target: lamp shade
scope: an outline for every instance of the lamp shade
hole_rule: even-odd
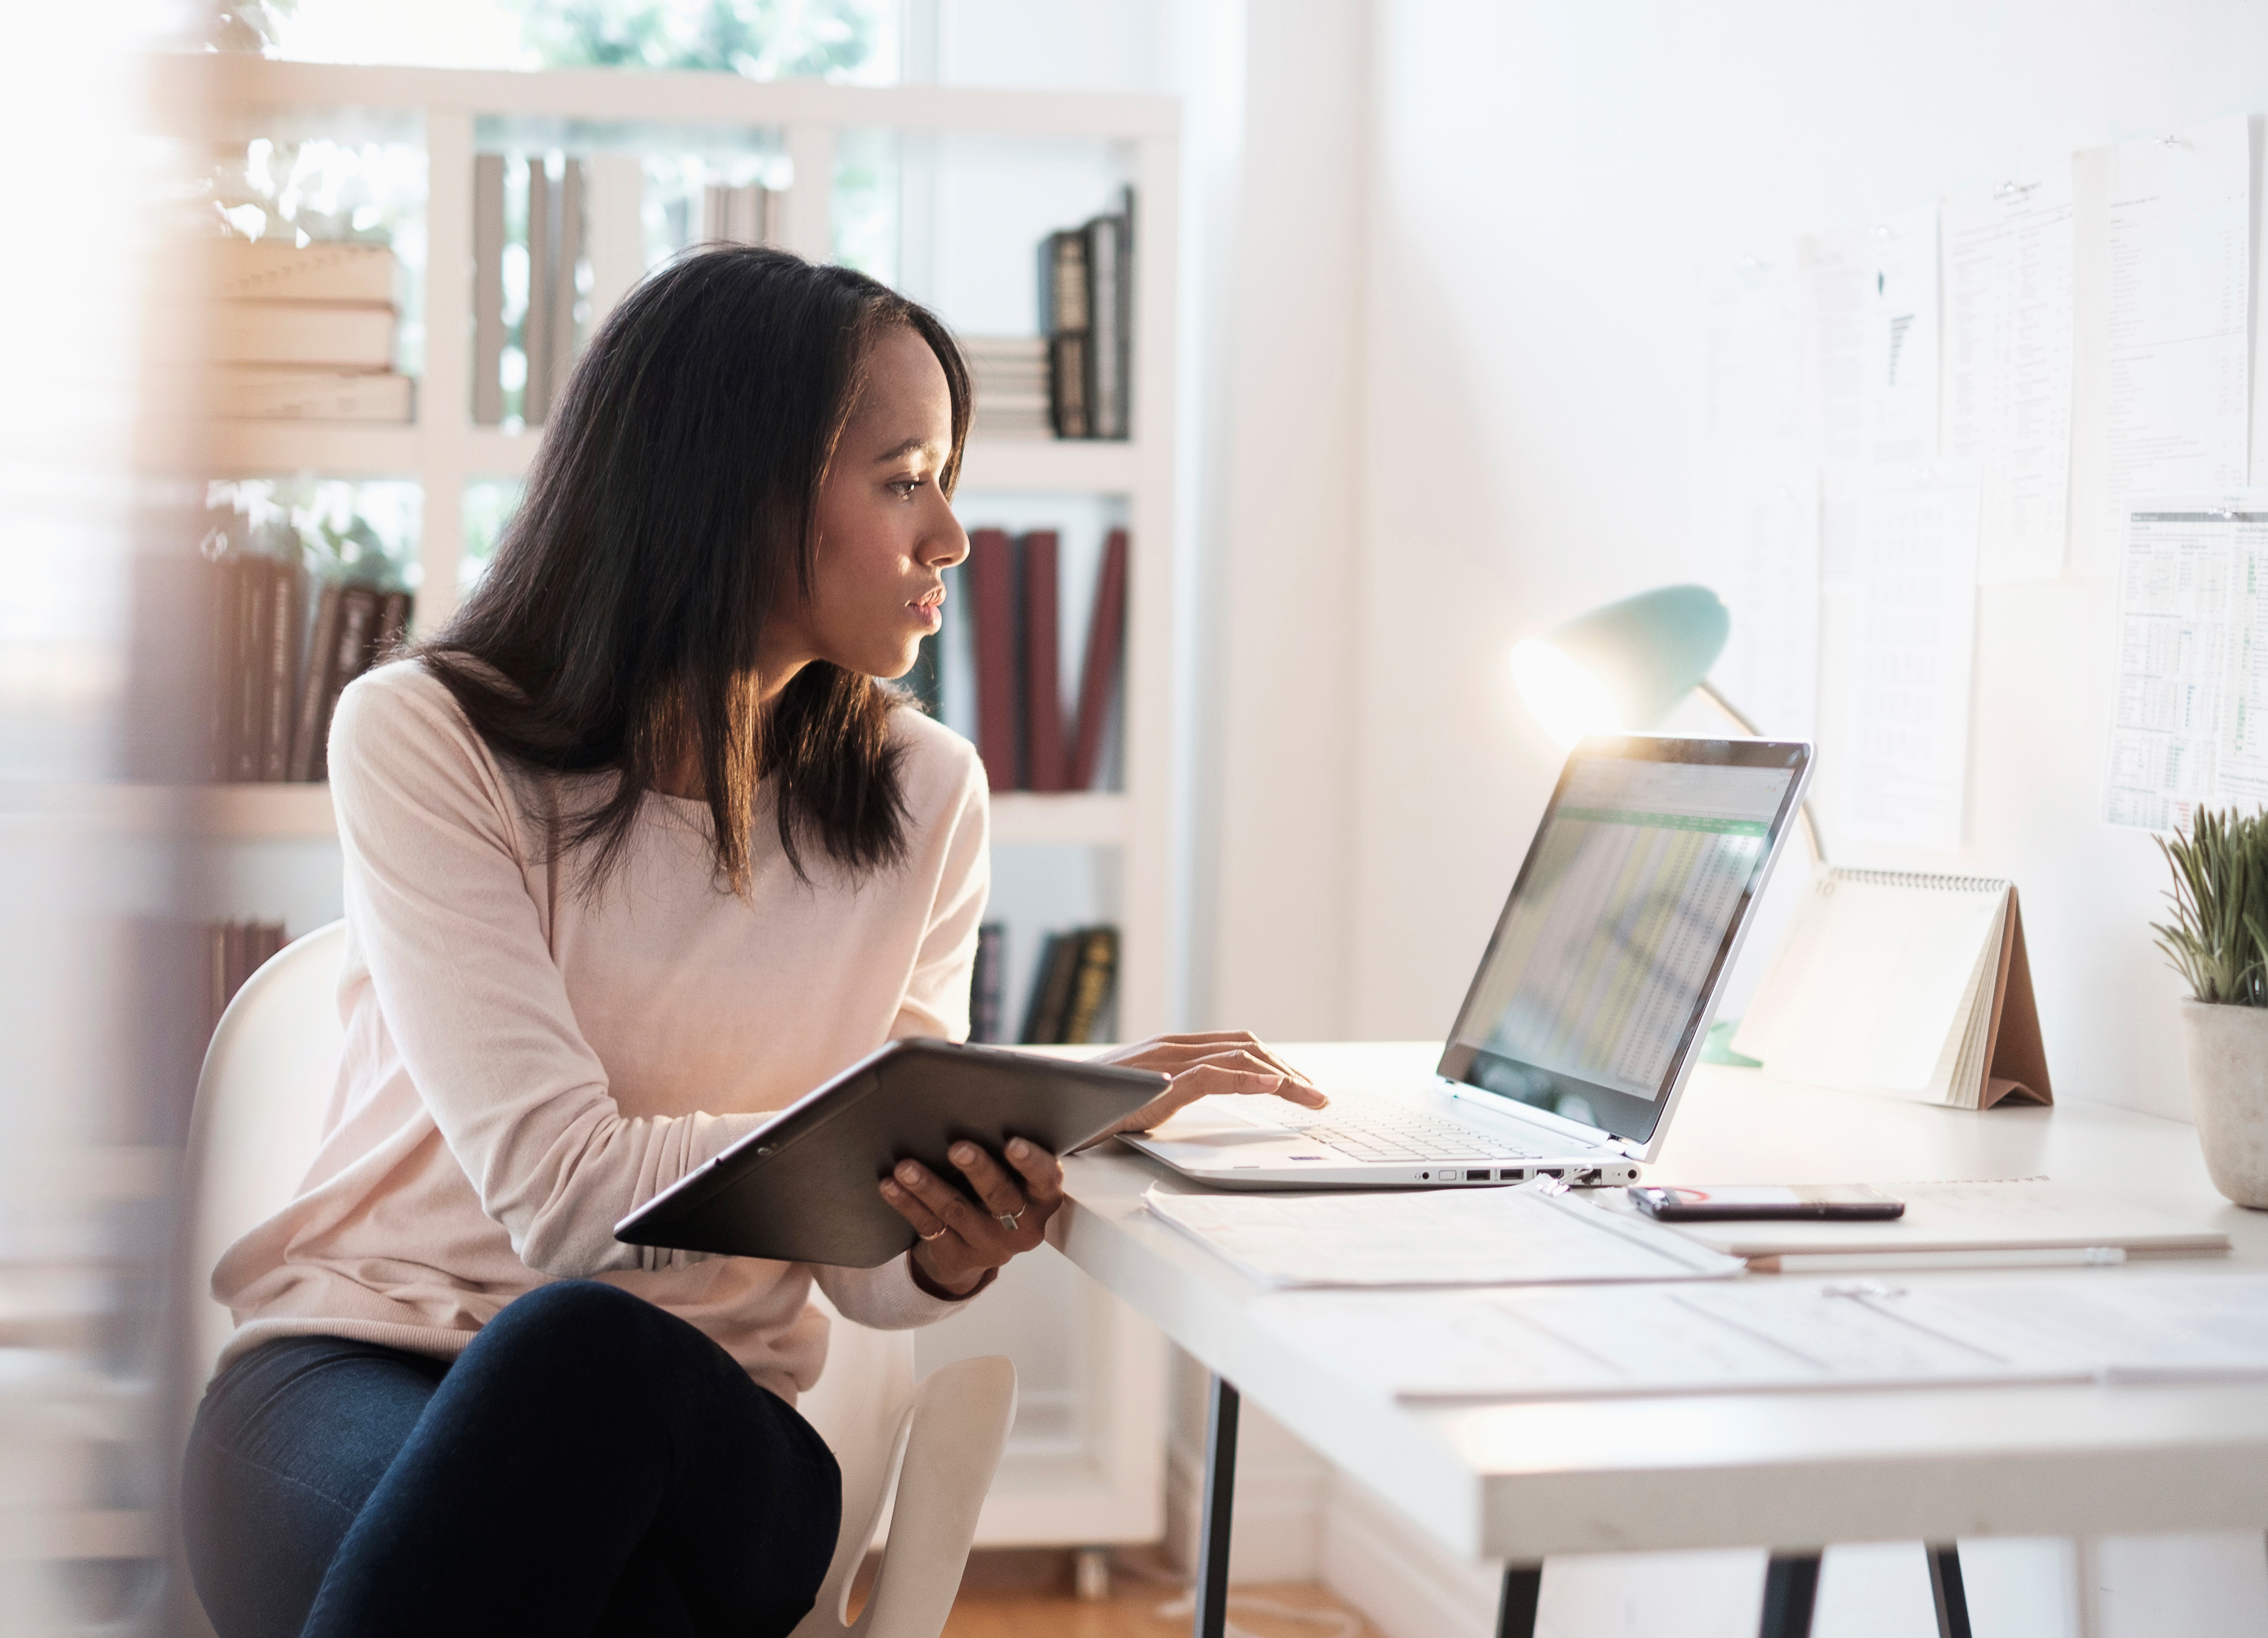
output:
[[[1511,654],[1515,680],[1525,702],[1548,732],[1565,746],[1590,733],[1635,731],[1654,726],[1706,675],[1726,646],[1730,616],[1715,592],[1701,586],[1681,585],[1656,588],[1593,610],[1560,625],[1549,638],[1521,642]]]

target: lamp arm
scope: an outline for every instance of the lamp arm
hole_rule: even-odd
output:
[[[1766,737],[1756,726],[1735,707],[1705,677],[1695,684],[1695,690],[1708,700],[1744,734],[1756,738]],[[1814,865],[1825,864],[1826,857],[1812,804],[1808,796],[1800,806],[1800,819]]]

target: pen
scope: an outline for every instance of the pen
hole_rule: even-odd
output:
[[[1917,1272],[1996,1268],[2098,1267],[2121,1265],[2127,1259],[2124,1248],[2096,1246],[2057,1248],[1901,1251],[1894,1250],[1825,1253],[1789,1253],[1748,1258],[1749,1272],[1765,1273],[1831,1273],[1893,1270]]]

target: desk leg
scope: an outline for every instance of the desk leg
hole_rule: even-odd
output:
[[[1210,1376],[1204,1490],[1194,1591],[1193,1638],[1225,1638],[1232,1519],[1240,1399],[1238,1390],[1217,1373]]]
[[[1497,1638],[1533,1638],[1539,1608],[1543,1564],[1523,1565],[1507,1563],[1504,1573],[1497,1627]]]
[[[1972,1638],[1957,1542],[1926,1545],[1939,1638]]]
[[[1760,1638],[1809,1638],[1822,1558],[1818,1553],[1773,1554],[1769,1559],[1760,1628]]]

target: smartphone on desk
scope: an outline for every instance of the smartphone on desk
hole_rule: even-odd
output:
[[[1890,1220],[1903,1215],[1905,1203],[1863,1184],[1817,1185],[1631,1186],[1627,1192],[1639,1209],[1661,1221],[1691,1221],[1793,1220]]]

